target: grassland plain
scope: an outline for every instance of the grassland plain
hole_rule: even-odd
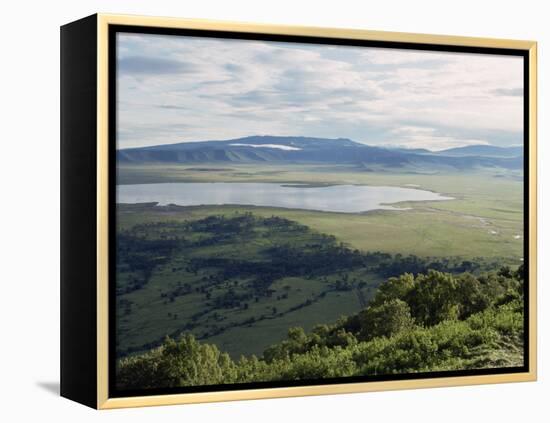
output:
[[[222,167],[218,165],[193,166],[122,166],[117,170],[120,184],[174,182],[269,182],[285,184],[310,184],[315,186],[337,184],[358,184],[415,188],[434,191],[455,198],[448,201],[399,203],[400,211],[374,211],[361,214],[339,213],[265,207],[227,205],[219,206],[156,206],[152,204],[118,205],[116,229],[120,232],[143,226],[144,238],[160,236],[165,239],[178,234],[179,229],[169,230],[170,225],[184,225],[214,216],[223,216],[229,219],[251,213],[257,218],[266,219],[276,216],[304,225],[312,231],[303,234],[270,232],[265,228],[254,228],[254,236],[237,237],[228,243],[218,242],[181,249],[155,268],[145,285],[118,296],[119,318],[119,346],[124,353],[140,352],[158,345],[164,336],[190,331],[202,341],[215,344],[233,356],[259,354],[268,346],[284,338],[289,327],[300,326],[308,331],[317,324],[333,322],[341,316],[359,311],[374,294],[383,277],[363,270],[347,269],[346,278],[366,282],[360,289],[334,291],[330,287],[344,276],[338,272],[314,278],[299,276],[283,277],[272,282],[270,295],[240,301],[239,305],[215,310],[208,305],[230,289],[242,299],[252,281],[245,277],[229,278],[225,284],[213,289],[211,282],[218,268],[189,269],[190,259],[215,257],[253,262],[266,260],[262,253],[267,247],[291,241],[299,247],[315,241],[317,234],[329,234],[350,249],[427,257],[459,257],[466,260],[495,259],[501,263],[516,266],[521,263],[523,251],[523,184],[520,175],[510,172],[492,171],[433,173],[370,171],[351,166],[235,165]],[[181,237],[195,242],[209,236],[206,232],[183,230]],[[136,277],[135,272],[123,272],[118,275],[122,285]],[[155,224],[167,224],[168,228],[156,234],[150,232]],[[183,291],[186,295],[170,295]]]
[[[439,257],[457,256],[465,259],[494,258],[505,264],[516,265],[521,263],[523,244],[522,182],[517,174],[494,172],[432,174],[375,172],[362,172],[354,168],[339,166],[260,166],[244,165],[227,167],[205,166],[146,167],[128,166],[118,169],[121,183],[196,182],[264,182],[312,184],[363,184],[420,188],[445,194],[455,199],[449,201],[402,203],[400,211],[377,211],[361,214],[337,213],[249,206],[173,206],[159,207],[152,204],[119,205],[117,216],[118,231],[130,230],[140,225],[165,224],[188,224],[215,215],[229,218],[250,213],[259,218],[281,217],[306,226],[316,233],[333,235],[348,248],[363,251],[378,251],[393,254]],[[360,310],[362,306],[356,291],[332,291],[328,288],[343,276],[337,272],[321,278],[287,277],[272,282],[272,295],[242,302],[247,304],[208,312],[207,302],[229,288],[225,284],[218,294],[209,286],[216,269],[189,270],[189,260],[198,257],[220,257],[232,259],[262,260],[260,252],[275,243],[287,242],[288,233],[265,232],[260,231],[246,239],[237,238],[229,243],[218,242],[182,250],[170,256],[170,260],[157,266],[144,286],[119,296],[119,348],[126,353],[138,352],[159,344],[164,335],[190,330],[200,339],[217,345],[234,356],[241,354],[260,354],[267,346],[284,338],[289,327],[300,326],[308,331],[317,324],[334,322],[339,316]],[[364,302],[373,296],[383,278],[376,274],[351,269],[347,277],[368,282],[361,289]],[[250,278],[228,280],[238,294],[250,284]],[[316,237],[310,233],[297,236],[294,232],[291,241],[303,246]],[[181,236],[193,240],[208,235],[182,231]],[[194,289],[171,298],[169,294],[184,286]],[[135,273],[127,272],[120,276],[121,280],[135,278]],[[179,230],[164,229],[163,237],[172,236]],[[308,307],[296,307],[308,301]]]
[[[118,252],[119,258],[117,271],[118,345],[123,355],[158,345],[167,334],[177,336],[180,332],[191,331],[199,338],[214,343],[234,356],[258,354],[274,342],[284,338],[289,327],[298,325],[310,330],[315,324],[331,322],[352,310],[356,311],[362,308],[375,291],[383,278],[356,265],[335,265],[316,274],[312,260],[319,264],[327,254],[337,254],[341,249],[336,240],[286,220],[274,228],[272,218],[258,218],[248,213],[237,212],[227,219],[221,216],[185,222],[174,220],[162,222],[144,217],[143,210],[157,207],[143,206],[120,206],[127,211],[122,216],[138,215],[141,222],[131,225],[131,231],[120,228]],[[311,254],[292,268],[282,269],[287,259],[279,257],[269,249],[282,246]],[[158,245],[172,242],[176,248],[159,250]],[[335,289],[340,280],[350,281],[345,288]],[[359,256],[345,248],[347,258]],[[235,233],[229,227],[235,222],[240,222]],[[314,271],[302,272],[301,266],[308,267]]]
[[[168,212],[163,217],[160,213],[156,218],[198,219],[213,213],[231,213],[248,210],[262,216],[279,215],[302,223],[320,232],[331,234],[354,248],[426,256],[501,257],[511,264],[516,264],[523,258],[523,182],[520,174],[513,171],[489,170],[437,173],[369,171],[354,166],[300,165],[235,165],[222,167],[218,165],[177,166],[120,166],[118,177],[120,183],[199,182],[267,182],[293,184],[358,184],[415,188],[433,191],[455,198],[449,201],[401,203],[397,206],[409,209],[405,211],[376,211],[363,214],[345,214],[299,210],[250,207],[246,206],[217,206],[189,207],[182,213]]]

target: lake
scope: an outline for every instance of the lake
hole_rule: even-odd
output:
[[[249,205],[334,212],[355,213],[377,210],[404,210],[387,205],[392,203],[414,201],[437,201],[453,199],[433,192],[418,189],[382,186],[350,185],[317,186],[299,185],[289,185],[273,183],[169,183],[122,185],[117,185],[117,203],[134,203],[157,202],[161,205],[174,204],[184,206],[211,205]]]

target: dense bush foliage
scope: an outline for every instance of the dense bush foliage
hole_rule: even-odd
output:
[[[384,282],[368,306],[356,315],[342,318],[332,325],[318,325],[308,334],[301,328],[289,328],[287,339],[268,348],[261,357],[243,357],[235,361],[215,346],[198,342],[192,335],[185,334],[178,341],[167,338],[163,345],[149,352],[119,360],[117,372],[117,384],[123,389],[188,386],[279,380],[302,380],[361,375],[372,375],[479,368],[519,366],[523,364],[523,266],[516,271],[507,268],[477,276],[468,273],[454,275],[433,270],[415,276],[407,273]]]

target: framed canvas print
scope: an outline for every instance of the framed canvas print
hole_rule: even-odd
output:
[[[522,41],[110,15],[93,15],[61,28],[61,395],[95,408],[108,408],[536,380],[536,42]]]

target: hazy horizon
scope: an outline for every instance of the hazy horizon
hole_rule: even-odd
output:
[[[268,138],[313,138],[331,140],[349,140],[366,146],[390,149],[408,149],[413,150],[421,148],[412,146],[393,144],[387,144],[379,145],[363,143],[357,140],[341,137],[331,138],[315,137],[304,135],[285,135],[263,134],[253,134],[236,138],[220,139],[210,139],[196,140],[178,141],[169,143],[127,147],[118,147],[117,150],[141,148],[148,148],[172,145],[211,142],[222,142],[242,140],[249,138],[263,137]],[[498,145],[486,143],[482,143],[478,144],[471,144],[455,147],[433,148],[422,148],[432,152],[444,151],[448,149],[472,146],[482,146],[508,148],[521,147],[523,144]],[[243,146],[246,144],[239,144],[239,146]]]

